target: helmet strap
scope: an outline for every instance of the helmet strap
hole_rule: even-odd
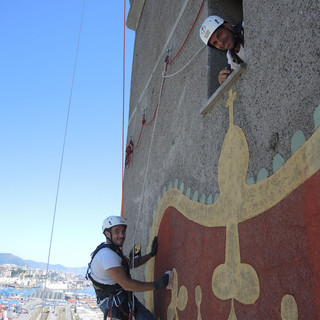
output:
[[[115,246],[120,248],[121,246],[118,245],[113,242],[111,228],[107,229],[104,231],[108,231],[110,235],[110,237],[109,237],[105,235],[107,240],[111,242],[111,244]]]
[[[243,30],[242,23],[239,23],[233,27],[231,31],[234,36],[235,40],[235,45],[233,49],[240,43],[242,45],[244,45],[244,41]]]

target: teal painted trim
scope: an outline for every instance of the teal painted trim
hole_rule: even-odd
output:
[[[246,182],[249,186],[250,185],[254,184],[254,178],[252,177],[248,178],[247,177]]]
[[[293,134],[291,141],[291,150],[292,154],[298,150],[306,141],[304,133],[300,129]],[[213,200],[212,194],[209,195],[206,202],[206,197],[203,193],[199,202],[199,193],[196,189],[193,195],[192,200],[203,204],[208,203],[206,204],[210,205],[217,201],[221,193],[216,193]],[[279,170],[281,166],[285,163],[285,159],[279,154],[275,154],[273,161],[273,173]],[[320,125],[320,104],[316,108],[314,114],[314,123],[315,131]],[[256,183],[266,179],[269,175],[267,169],[261,168],[258,174]],[[168,189],[174,188],[178,188],[179,180],[175,179],[174,186],[171,181],[169,182]],[[254,184],[254,177],[249,177],[246,181],[247,184],[250,185]],[[191,188],[188,186],[185,196],[191,199]],[[182,181],[179,188],[182,194],[184,193],[185,186]],[[163,189],[163,195],[167,190],[166,185]],[[158,196],[158,206],[162,196]],[[154,216],[156,211],[154,211],[153,214]]]
[[[213,200],[212,195],[211,193],[208,197],[207,202],[208,206],[209,205],[213,204]]]
[[[320,125],[320,103],[319,106],[315,109],[314,116],[314,123],[315,131]]]
[[[212,194],[210,193],[207,200],[207,204],[213,204]]]
[[[199,197],[198,192],[196,189],[193,195],[192,200],[198,202],[199,201]]]
[[[262,167],[259,171],[257,178],[257,182],[259,182],[265,179],[269,176],[269,174],[267,170],[268,169],[263,168]]]
[[[298,150],[306,141],[306,139],[304,134],[300,129],[293,134],[291,141],[291,150],[292,154]]]
[[[276,154],[273,161],[273,170],[274,174],[277,170],[279,170],[281,166],[285,163],[285,159],[279,154]]]
[[[186,191],[186,195],[185,193],[186,197],[188,197],[190,200],[191,196],[191,189],[189,186]]]

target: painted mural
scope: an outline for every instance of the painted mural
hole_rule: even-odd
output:
[[[173,289],[146,295],[147,306],[155,311],[155,318],[172,320],[185,319],[197,320],[218,319],[278,319],[284,320],[307,319],[318,319],[320,312],[320,254],[319,250],[320,226],[320,127],[316,126],[314,134],[298,148],[290,158],[279,166],[274,174],[269,177],[265,176],[254,184],[248,184],[246,178],[249,162],[249,151],[243,131],[233,123],[233,110],[237,94],[231,90],[226,105],[229,110],[229,128],[224,141],[219,159],[218,178],[220,193],[212,204],[196,201],[176,187],[170,188],[163,195],[156,210],[150,238],[159,235],[159,250],[155,260],[148,263],[146,271],[146,281],[152,281],[168,270],[174,270]]]

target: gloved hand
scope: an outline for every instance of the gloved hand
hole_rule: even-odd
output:
[[[169,274],[165,273],[155,282],[154,281],[154,285],[155,289],[159,289],[163,288],[167,286],[169,282]]]
[[[158,248],[158,238],[159,237],[155,236],[152,242],[151,249],[150,253],[151,257],[155,256],[157,252]]]

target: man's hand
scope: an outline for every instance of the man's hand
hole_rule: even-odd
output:
[[[167,286],[169,282],[169,274],[165,273],[155,282],[154,283],[154,287],[155,289],[159,289],[163,288]]]
[[[158,238],[159,237],[155,236],[152,243],[151,248],[150,254],[152,258],[154,256],[157,254],[158,246]]]
[[[144,282],[129,278],[124,269],[122,266],[118,266],[120,267],[116,267],[108,269],[107,270],[107,271],[113,280],[121,286],[124,290],[129,291],[141,292],[150,291],[155,289],[155,285],[154,282]]]
[[[221,70],[218,76],[218,78],[220,85],[224,82],[231,73],[234,70],[230,70],[224,69],[222,70]]]

